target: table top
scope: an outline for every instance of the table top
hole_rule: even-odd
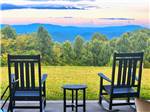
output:
[[[74,90],[83,89],[87,88],[87,86],[83,84],[67,84],[62,87],[62,88],[67,89]]]

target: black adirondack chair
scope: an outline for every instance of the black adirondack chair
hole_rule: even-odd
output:
[[[41,75],[41,68],[40,59],[40,55],[8,55],[8,67],[9,79],[10,97],[10,103],[9,105],[11,112],[13,112],[13,109],[17,108],[32,109],[40,109],[40,112],[44,112],[43,111],[46,105],[46,82],[47,74],[43,74],[42,78]],[[37,106],[17,106],[15,102],[16,101],[39,101],[39,105]],[[17,81],[16,85],[14,86],[11,84],[15,81]]]
[[[98,74],[100,78],[100,84],[99,101],[100,106],[102,103],[102,99],[105,99],[109,104],[109,109],[106,110],[112,110],[112,106],[127,105],[134,105],[135,103],[130,100],[132,98],[141,96],[140,95],[141,78],[142,72],[142,67],[143,57],[144,53],[142,52],[138,53],[114,53],[113,61],[112,74],[112,78],[111,80],[102,73],[98,73]],[[126,98],[127,100],[127,102],[119,103],[114,103],[112,100],[116,98]],[[107,85],[106,83],[104,86],[103,80],[108,81],[106,82],[111,83]],[[106,95],[110,96],[108,97],[110,98],[103,97]]]

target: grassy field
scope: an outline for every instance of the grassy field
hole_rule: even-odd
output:
[[[42,73],[46,73],[48,74],[47,85],[47,99],[54,100],[59,100],[63,98],[62,88],[61,87],[65,84],[87,84],[88,88],[87,89],[87,99],[98,99],[99,82],[99,78],[97,74],[98,72],[102,72],[106,74],[107,74],[108,77],[110,77],[111,71],[111,67],[93,67],[69,66],[42,66]],[[142,80],[141,97],[145,98],[146,99],[150,99],[150,69],[144,69],[143,72]],[[8,84],[8,78],[7,67],[0,67],[1,72],[0,76],[1,82],[1,92],[5,90],[4,89]]]

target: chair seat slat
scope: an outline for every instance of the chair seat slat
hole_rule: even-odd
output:
[[[15,94],[16,97],[28,96],[26,97],[30,96],[34,96],[32,97],[39,96],[40,96],[40,91],[16,91]]]
[[[134,89],[132,88],[127,87],[117,88],[114,87],[113,94],[124,94],[131,93],[135,93]],[[108,85],[104,86],[105,90],[109,93],[111,93],[111,85]]]

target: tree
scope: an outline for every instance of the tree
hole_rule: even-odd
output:
[[[46,29],[42,26],[41,25],[38,29],[37,34],[37,41],[36,45],[38,50],[39,50],[41,55],[42,55],[42,61],[46,64],[53,64],[53,56],[52,47],[53,43],[52,42],[51,37]]]
[[[126,33],[124,34],[119,38],[116,40],[116,43],[115,50],[119,52],[130,52],[133,50],[129,48],[131,48],[130,44],[131,46],[129,37],[128,33]]]
[[[16,45],[15,50],[16,54],[39,54],[40,53],[36,48],[36,43],[35,45],[36,41],[36,37],[35,37],[31,34],[25,34],[21,35],[18,35],[15,40],[15,47]]]
[[[145,55],[144,62],[144,67],[149,68],[150,68],[150,46],[145,50],[144,57]]]
[[[92,47],[92,46],[91,42],[86,42],[83,47],[83,53],[82,60],[81,61],[82,65],[91,66],[93,65],[93,55],[91,51]]]
[[[63,64],[62,59],[62,47],[61,43],[56,42],[55,44],[54,42],[53,49],[53,55],[54,55],[53,60],[54,62],[53,61],[54,65],[62,65]]]
[[[97,32],[95,33],[94,33],[92,37],[92,41],[94,41],[96,39],[100,41],[107,41],[108,40],[106,36]]]
[[[99,60],[100,62],[99,63],[103,66],[109,65],[107,64],[109,63],[111,58],[112,52],[111,45],[110,47],[109,43],[105,43],[105,45],[104,43],[101,49],[101,52],[99,56],[100,59]]]
[[[81,36],[77,36],[75,39],[74,45],[72,46],[74,46],[75,60],[77,62],[74,62],[78,65],[81,65],[81,63],[83,52],[83,47],[84,41],[82,37]]]
[[[74,54],[72,46],[70,42],[69,41],[65,41],[62,46],[62,56],[63,64],[66,65],[72,65],[74,60],[73,61],[74,57]]]
[[[101,66],[107,63],[105,62],[108,62],[108,59],[104,60],[103,58],[105,58],[104,55],[106,55],[102,53],[106,52],[108,52],[106,51],[110,49],[105,49],[105,45],[108,40],[107,40],[106,36],[103,35],[99,33],[94,33],[93,37],[92,35],[91,46],[91,50],[93,57],[93,65],[96,66]],[[109,55],[108,56],[109,58]]]
[[[93,40],[91,44],[92,44],[91,49],[91,50],[93,57],[93,65],[96,66],[101,65],[101,63],[99,59],[100,59],[100,58],[101,53],[100,55],[101,51],[103,43],[103,42],[100,41],[96,39],[94,40]]]
[[[136,52],[135,51],[137,52],[138,51],[145,51],[145,50],[149,45],[150,41],[148,41],[150,37],[150,35],[147,34],[147,33],[140,31],[136,31],[136,33],[131,33],[131,36],[129,38],[130,42],[131,46],[130,44],[132,51]]]
[[[148,44],[148,45],[145,50],[144,55],[144,67],[150,68],[150,38],[147,40]],[[149,34],[150,36],[150,31]]]
[[[143,29],[131,32],[125,33],[119,37],[111,40],[107,40],[107,38],[103,35],[99,33],[94,33],[93,37],[92,37],[91,41],[86,41],[86,43],[80,35],[76,37],[74,42],[66,41],[64,43],[60,43],[56,42],[53,43],[51,37],[46,29],[42,26],[39,27],[37,32],[34,32],[30,34],[24,34],[18,35],[13,32],[15,32],[13,28],[9,26],[5,27],[0,30],[4,32],[1,35],[1,44],[0,42],[1,50],[1,57],[0,55],[2,67],[3,66],[7,64],[7,54],[37,54],[41,54],[42,58],[42,64],[47,65],[75,65],[96,66],[104,66],[110,64],[111,66],[112,62],[112,56],[114,51],[123,52],[137,52],[144,51],[144,67],[150,67],[150,30],[148,29]],[[14,34],[17,36],[9,36],[12,35]]]
[[[15,39],[17,35],[15,29],[14,29],[9,25],[5,25],[7,26],[3,26],[5,27],[1,29],[2,37],[3,38],[8,38]]]

